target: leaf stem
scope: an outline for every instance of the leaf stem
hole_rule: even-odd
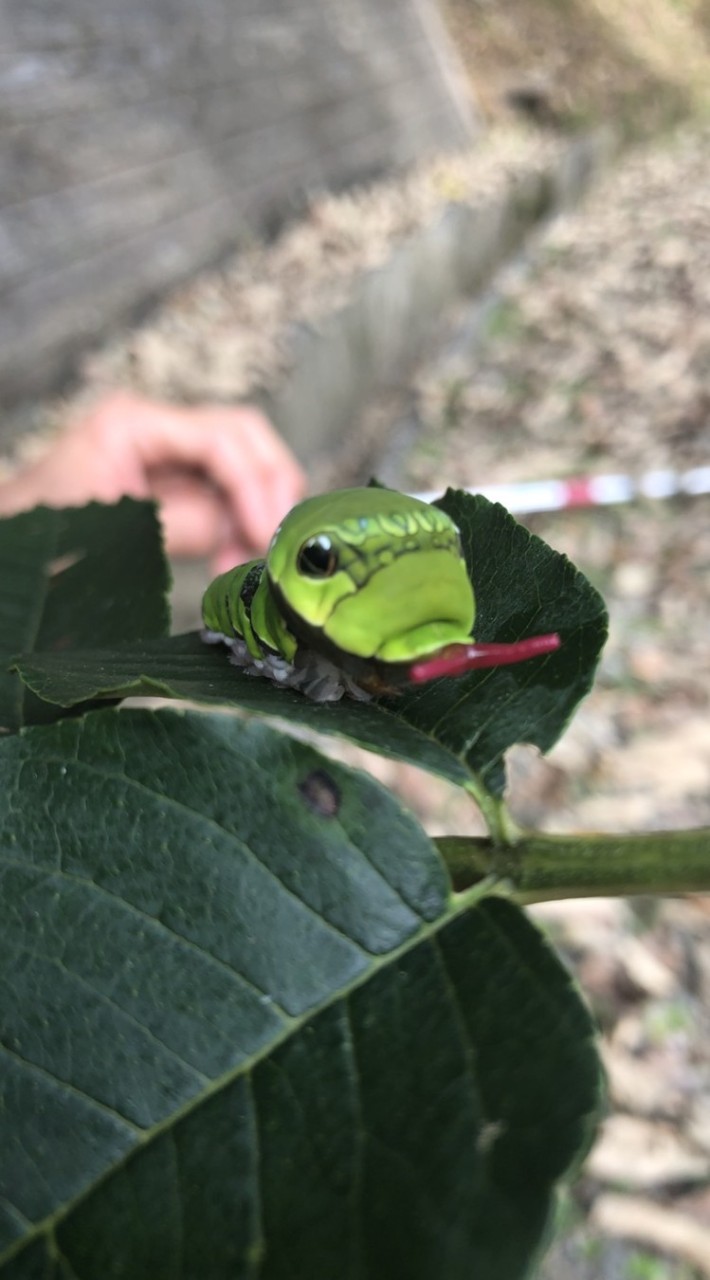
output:
[[[447,865],[455,891],[462,892],[491,877],[509,886],[515,899],[523,904],[559,898],[640,894],[671,895],[710,892],[710,827],[684,831],[666,831],[637,835],[615,834],[546,835],[524,834],[514,846],[502,847],[495,838],[443,837],[434,841]]]
[[[473,776],[462,785],[478,806],[490,833],[491,847],[496,849],[514,847],[524,833],[517,827],[503,800],[495,797]]]

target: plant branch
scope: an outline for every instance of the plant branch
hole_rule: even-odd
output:
[[[710,827],[693,830],[651,833],[638,835],[594,834],[555,836],[523,835],[515,846],[502,848],[491,840],[466,837],[443,837],[434,841],[446,863],[456,892],[464,891],[491,877],[510,886],[514,899],[524,904],[559,898],[640,894],[672,895],[710,892]]]

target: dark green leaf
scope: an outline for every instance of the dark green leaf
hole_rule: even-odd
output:
[[[441,863],[423,832],[379,785],[258,724],[192,714],[106,711],[25,732],[0,744],[0,871],[3,907],[0,955],[0,1275],[9,1280],[180,1280],[295,1279],[513,1280],[522,1276],[546,1229],[554,1184],[586,1146],[598,1100],[599,1078],[590,1020],[563,968],[521,912],[504,900],[451,900]]]
[[[102,648],[126,641],[164,635],[170,624],[166,598],[169,576],[162,550],[160,530],[152,503],[139,503],[126,499],[109,508],[95,503],[79,509],[56,510],[42,507],[0,522],[0,732],[15,731],[23,724],[56,718],[56,711],[27,693],[17,676],[8,671],[13,654],[43,652],[62,655],[79,648]]]
[[[66,706],[89,697],[147,693],[227,703],[349,737],[365,747],[411,761],[461,784],[474,772],[486,790],[499,796],[504,786],[503,754],[514,742],[527,741],[547,750],[558,738],[577,704],[589,689],[606,633],[606,613],[600,596],[568,560],[517,524],[507,512],[481,498],[449,493],[441,503],[459,525],[477,599],[476,639],[508,642],[534,634],[558,630],[564,643],[557,653],[514,666],[476,672],[457,680],[441,680],[394,698],[363,705],[350,701],[322,706],[235,670],[222,647],[208,649],[189,636],[137,650],[22,660],[22,677],[39,696]]]
[[[68,708],[86,699],[138,696],[171,697],[239,707],[245,710],[308,726],[322,733],[345,736],[372,750],[414,762],[461,784],[469,776],[464,764],[432,738],[415,729],[380,705],[359,703],[346,699],[336,704],[317,704],[295,692],[280,689],[268,681],[246,675],[228,662],[226,650],[205,645],[195,633],[110,651],[80,652],[59,656],[50,655],[20,660],[22,677],[40,697]]]
[[[479,776],[488,790],[501,795],[505,784],[503,754],[515,742],[529,742],[547,751],[561,736],[577,704],[588,693],[607,634],[607,613],[601,596],[569,560],[518,524],[502,506],[450,490],[439,504],[459,526],[478,605],[474,631],[478,641],[510,642],[532,635],[558,631],[563,646],[554,654],[517,665],[473,672],[459,681],[441,680],[403,696],[398,712],[411,726],[436,739]]]

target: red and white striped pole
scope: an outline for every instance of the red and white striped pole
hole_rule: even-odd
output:
[[[651,470],[637,477],[621,474],[603,474],[564,479],[549,479],[536,481],[485,485],[469,492],[481,494],[492,501],[500,503],[514,514],[528,514],[568,509],[620,504],[638,497],[663,499],[679,495],[695,496],[710,493],[710,466],[700,466],[681,472],[665,469]],[[433,492],[414,495],[424,501],[431,502],[440,494]]]

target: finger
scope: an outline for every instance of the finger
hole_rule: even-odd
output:
[[[210,438],[209,457],[209,471],[222,487],[231,510],[235,528],[249,543],[259,549],[265,548],[281,518],[304,495],[306,485],[304,473],[284,443],[261,415],[244,411],[229,430],[215,430]]]
[[[139,499],[149,496],[148,484],[139,460],[129,452],[127,456],[118,456],[90,417],[66,429],[49,442],[45,451],[35,463],[21,471],[14,485],[17,509],[40,502],[56,507],[81,505],[91,500],[112,504],[125,494]]]
[[[261,549],[266,546],[278,522],[285,513],[305,493],[305,477],[294,457],[263,414],[251,407],[194,409],[188,410],[124,399],[122,411],[130,415],[130,430],[145,468],[151,470],[171,464],[200,470],[224,491],[235,529],[241,532],[246,543]]]
[[[187,484],[181,482],[155,486],[154,495],[160,503],[160,515],[164,533],[166,552],[173,557],[211,557],[229,538],[231,531],[229,515],[223,502],[216,493],[199,484]]]

